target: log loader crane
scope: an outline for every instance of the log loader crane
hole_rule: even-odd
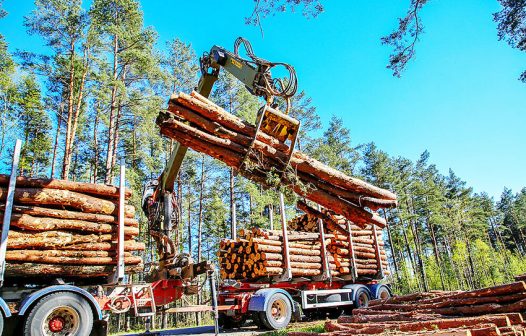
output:
[[[257,122],[257,129],[262,131],[289,145],[289,154],[292,154],[299,130],[300,122],[289,116],[290,100],[295,94],[297,89],[297,80],[294,68],[288,64],[279,62],[271,62],[256,56],[249,41],[241,37],[235,40],[233,52],[216,45],[211,48],[210,52],[205,52],[200,59],[201,76],[196,91],[204,97],[209,96],[222,68],[243,83],[248,91],[255,96],[263,98],[265,103],[258,113]],[[160,255],[159,266],[159,276],[163,278],[174,276],[180,276],[182,271],[187,277],[191,278],[207,271],[206,262],[194,265],[189,255],[181,255],[177,253],[178,249],[170,238],[178,220],[177,203],[174,196],[174,185],[188,148],[176,143],[166,167],[158,179],[154,179],[148,182],[145,187],[142,200],[143,210],[148,218],[150,234],[156,241]],[[282,66],[288,73],[288,79],[284,81],[279,78],[273,78],[271,72],[273,68]],[[280,112],[277,107],[276,97],[282,98],[286,104],[285,113]],[[247,58],[240,56],[240,47],[244,47]]]

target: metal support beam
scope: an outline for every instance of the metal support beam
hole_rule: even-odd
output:
[[[323,221],[321,218],[318,218],[318,226],[320,245],[321,249],[322,267],[322,274],[319,278],[323,281],[328,280],[330,281],[332,278],[329,261],[327,257],[327,251],[325,239],[325,235]],[[321,207],[318,203],[318,211],[321,212]]]
[[[283,275],[279,277],[279,281],[288,281],[292,279],[292,275],[290,263],[290,257],[289,246],[287,226],[287,222],[286,218],[285,209],[284,197],[283,193],[280,193],[280,211],[282,228],[283,242],[283,254],[284,268],[283,266],[284,271]]]
[[[358,277],[355,259],[354,249],[352,231],[351,222],[347,220],[346,222],[347,224],[347,229],[349,234],[348,238],[349,248],[348,247],[349,252],[349,256],[351,264],[351,270],[352,280],[354,281]]]
[[[378,269],[377,278],[381,279],[382,278],[384,277],[384,273],[382,265],[381,252],[380,245],[378,241],[377,230],[376,225],[372,224],[372,230],[375,248],[375,253],[376,251]]]
[[[120,283],[124,280],[125,272],[124,249],[125,235],[124,237],[125,222],[124,224],[125,216],[125,160],[121,159],[120,169],[119,184],[119,198],[118,221],[117,244],[117,266],[114,274],[112,279],[110,279],[110,283]]]
[[[14,197],[16,185],[16,178],[18,170],[21,148],[21,140],[17,139],[15,145],[12,162],[12,166],[10,178],[8,187],[3,220],[1,236],[0,247],[0,286],[2,286],[4,281],[4,277],[6,266],[6,260],[5,262],[7,247],[8,235],[10,228],[11,217],[12,209],[14,201]]]
[[[217,336],[219,333],[219,316],[218,312],[217,293],[215,281],[215,277],[216,275],[214,271],[209,271],[208,274],[210,284],[212,307],[214,322],[214,327],[215,335]]]

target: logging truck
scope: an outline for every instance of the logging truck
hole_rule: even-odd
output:
[[[226,163],[244,176],[265,187],[272,187],[265,172],[276,170],[280,180],[301,196],[346,215],[349,228],[346,232],[346,252],[352,263],[347,263],[345,270],[333,271],[328,257],[323,219],[318,220],[319,258],[319,276],[303,276],[292,265],[287,229],[283,194],[280,193],[281,241],[274,249],[280,251],[273,270],[280,275],[270,276],[270,272],[262,272],[269,276],[252,279],[241,273],[239,278],[226,280],[220,285],[216,305],[209,309],[202,306],[185,307],[171,310],[175,312],[184,312],[212,310],[223,327],[239,327],[247,320],[251,320],[262,328],[279,329],[286,327],[291,320],[325,314],[337,315],[346,310],[367,305],[369,299],[386,298],[392,295],[389,286],[377,283],[384,275],[375,225],[385,226],[385,220],[363,208],[377,209],[396,205],[396,195],[345,175],[294,150],[301,122],[288,115],[291,99],[297,91],[297,81],[294,68],[288,64],[270,62],[255,56],[249,42],[241,37],[235,41],[233,53],[216,45],[200,59],[201,77],[196,91],[189,94],[181,93],[170,98],[168,111],[161,111],[156,121],[163,135],[175,140],[176,144],[167,165],[160,178],[151,182],[144,195],[145,213],[149,216],[162,208],[163,219],[150,218],[167,236],[174,226],[172,220],[179,212],[173,208],[177,203],[173,201],[174,183],[188,147]],[[207,99],[218,76],[220,69],[224,69],[244,84],[250,93],[262,98],[266,102],[258,113],[255,127],[225,111]],[[371,225],[375,244],[377,259],[372,269],[365,270],[367,277],[357,272],[360,268],[355,264],[350,223],[351,217],[353,222],[362,226]],[[291,182],[285,171],[290,164],[297,173],[297,178],[320,186],[315,193],[306,193]],[[271,77],[270,69],[282,65],[289,73],[287,82]],[[279,112],[275,97],[283,99],[286,103],[285,113]],[[236,241],[235,211],[232,215],[231,238]],[[241,45],[246,50],[247,60],[239,55]]]
[[[180,258],[165,269],[172,277],[162,276],[151,282],[133,283],[127,273],[129,269],[126,263],[130,256],[130,241],[126,241],[128,229],[125,211],[125,169],[122,163],[120,168],[119,187],[110,187],[117,191],[115,203],[115,216],[99,215],[50,207],[54,202],[42,198],[59,184],[70,188],[64,192],[72,199],[82,194],[70,191],[80,186],[85,189],[111,188],[105,185],[46,179],[33,179],[17,176],[21,145],[21,141],[17,140],[13,154],[11,173],[7,180],[7,188],[2,191],[4,198],[2,232],[0,246],[0,334],[32,336],[70,335],[74,336],[107,335],[108,316],[131,311],[137,316],[145,317],[148,322],[156,313],[156,307],[167,305],[181,298],[183,294],[191,294],[196,292],[195,274],[211,273],[210,263],[193,264],[190,260]],[[17,250],[17,236],[10,234],[21,232],[11,230],[11,222],[18,227],[20,223],[11,213],[15,211],[49,211],[48,216],[63,217],[55,223],[84,224],[90,222],[67,219],[70,214],[83,217],[99,216],[101,220],[111,218],[116,229],[109,227],[115,235],[110,242],[99,244],[101,251],[86,251],[88,255],[94,255],[95,259],[102,254],[111,256],[110,264],[103,266],[77,265],[86,255],[77,249],[90,243],[72,244],[64,243],[65,249],[29,250]],[[37,189],[37,194],[26,196],[27,190],[16,184],[44,184],[48,189]],[[55,247],[50,239],[41,243],[46,247]],[[40,217],[49,224],[54,220],[50,217]],[[213,277],[209,277],[212,292],[215,288]],[[100,261],[91,261],[96,265],[106,261],[100,256]],[[109,251],[104,251],[105,244],[109,246]],[[36,206],[20,205],[31,204]]]

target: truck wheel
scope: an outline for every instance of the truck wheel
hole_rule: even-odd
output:
[[[219,324],[222,328],[227,329],[239,328],[243,326],[243,325],[246,321],[246,317],[243,315],[228,316],[224,314],[219,314]]]
[[[355,295],[355,299],[354,304],[353,303],[354,308],[360,308],[367,307],[370,300],[370,296],[369,291],[365,288],[361,287],[360,289],[359,287]]]
[[[36,305],[31,310],[27,316],[24,323],[24,336],[31,336],[35,335],[50,336],[70,335],[79,336],[89,336],[93,327],[93,312],[90,305],[85,298],[75,293],[67,292],[57,292],[48,295],[38,301]]]
[[[4,316],[0,311],[0,335],[4,334],[3,333],[4,325]]]
[[[291,319],[292,315],[292,308],[291,304],[289,300],[284,294],[280,293],[276,293],[271,296],[268,302],[267,309],[259,313],[260,314],[260,318],[264,325],[269,329],[275,330],[285,328],[289,323]]]
[[[391,298],[391,293],[387,287],[383,286],[381,287],[380,287],[377,293],[377,295],[376,299],[380,299],[383,300]]]

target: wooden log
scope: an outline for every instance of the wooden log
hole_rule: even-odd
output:
[[[240,167],[246,148],[231,141],[226,139],[222,139],[218,137],[199,130],[193,127],[177,121],[172,118],[165,121],[169,125],[165,125],[161,120],[161,132],[165,135],[175,138],[184,145],[206,153],[211,156],[221,160],[236,169]],[[373,213],[368,212],[362,208],[330,194],[323,190],[319,189],[314,189],[302,188],[292,181],[286,183],[297,193],[325,206],[325,207],[338,210],[349,219],[358,224],[363,224],[367,222],[376,224],[382,227],[385,227],[385,220]],[[253,170],[249,172],[242,170],[241,174],[257,182],[267,186],[267,180],[264,173],[258,177]],[[286,154],[281,158],[281,162],[286,160]],[[253,145],[260,145],[256,140]],[[200,141],[207,144],[198,144]],[[271,154],[280,154],[273,151]]]
[[[452,309],[454,307],[460,307],[462,308],[467,306],[476,308],[476,306],[491,303],[503,303],[514,302],[526,299],[526,292],[518,293],[507,295],[484,297],[462,297],[458,299],[452,299],[452,298],[442,301],[438,301],[430,303],[421,303],[425,301],[416,302],[412,304],[391,304],[387,303],[378,305],[371,306],[370,309],[375,310],[384,310],[407,311],[420,310],[441,311],[440,308]],[[451,316],[451,313],[446,314]]]
[[[378,188],[358,179],[350,177],[325,165],[320,162],[308,157],[300,152],[296,151],[292,157],[298,161],[291,164],[294,168],[300,171],[304,171],[313,175],[324,179],[345,189],[349,189],[369,195],[376,198],[396,200],[396,195],[386,190]],[[193,111],[197,112],[204,117],[220,124],[228,129],[243,133],[252,139],[254,137],[263,142],[269,140],[274,147],[276,142],[261,131],[256,134],[256,130],[254,126],[227,112],[209,101],[205,103],[188,95],[182,93],[177,96],[173,96],[170,100],[169,111],[172,105],[182,105]]]
[[[344,317],[338,318],[338,323],[342,324],[346,327],[353,329],[364,329],[373,325],[378,328],[403,331],[404,332],[438,329],[444,329],[464,327],[475,326],[490,323],[500,327],[510,326],[511,324],[509,320],[506,316],[500,316],[489,315],[485,316],[469,317],[458,318],[436,319],[438,320],[412,322],[397,324],[376,323],[372,324],[356,323],[348,323],[342,322]]]
[[[101,184],[91,183],[77,182],[65,180],[42,178],[36,178],[20,176],[17,176],[16,181],[16,186],[26,188],[44,188],[66,190],[82,193],[115,198],[119,198],[119,188],[114,186]],[[10,175],[0,174],[0,186],[8,186]],[[127,187],[125,190],[125,198],[131,198],[131,190]]]
[[[30,215],[24,214],[13,213],[11,217],[11,225],[24,230],[37,231],[66,230],[75,230],[84,232],[99,233],[108,233],[117,232],[118,227],[116,225],[90,222],[80,220],[62,219],[47,217],[35,217]],[[133,227],[125,226],[124,229],[125,235],[130,237],[139,235],[139,227]],[[0,211],[0,223],[3,223],[3,213]]]
[[[99,223],[118,223],[119,221],[117,216],[81,212],[34,206],[13,205],[13,213],[25,214],[42,217],[48,217],[64,219],[70,219],[81,220]],[[128,226],[138,227],[139,225],[138,221],[134,218],[130,218],[126,217],[124,220],[125,225]],[[4,211],[5,207],[4,205],[0,205],[0,211]]]
[[[44,278],[50,276],[63,276],[79,278],[86,278],[107,276],[113,273],[116,267],[111,265],[101,266],[62,265],[26,263],[7,263],[5,277],[37,277]],[[143,267],[142,263],[137,265],[129,266],[125,266],[125,272],[130,274],[131,273],[142,271]]]
[[[8,237],[8,249],[15,249],[46,248],[53,249],[62,246],[67,246],[74,245],[86,243],[90,244],[104,242],[111,242],[115,237],[111,234],[102,234],[98,235],[92,234],[83,235],[64,231],[26,232],[21,232],[10,230]]]
[[[116,251],[117,247],[117,244],[113,242],[89,242],[87,243],[80,243],[67,245],[47,243],[49,249],[64,250],[93,251]],[[145,251],[145,244],[142,242],[138,242],[134,240],[125,240],[124,247],[125,251]]]
[[[40,205],[68,206],[84,212],[111,215],[118,215],[118,205],[114,202],[83,194],[67,190],[52,189],[46,188],[16,188],[14,196],[15,203],[21,204]],[[125,205],[125,213],[126,217],[133,218],[135,214],[135,210],[133,206],[129,205]],[[7,193],[7,188],[0,188],[0,201],[5,201]]]
[[[319,256],[314,256],[294,255],[290,255],[290,260],[292,261],[299,262],[316,263],[321,262],[321,257]],[[276,260],[281,261],[283,258],[282,254],[274,253],[270,253],[262,252],[260,255],[262,260]]]
[[[9,262],[26,262],[38,264],[71,265],[114,265],[117,263],[116,256],[72,256],[74,257],[66,256],[55,256],[49,255],[48,251],[34,251],[13,250],[7,251],[6,260]],[[124,257],[125,265],[136,265],[142,263],[142,258],[138,256],[133,256],[129,255]],[[35,252],[42,252],[40,253],[33,253]]]

